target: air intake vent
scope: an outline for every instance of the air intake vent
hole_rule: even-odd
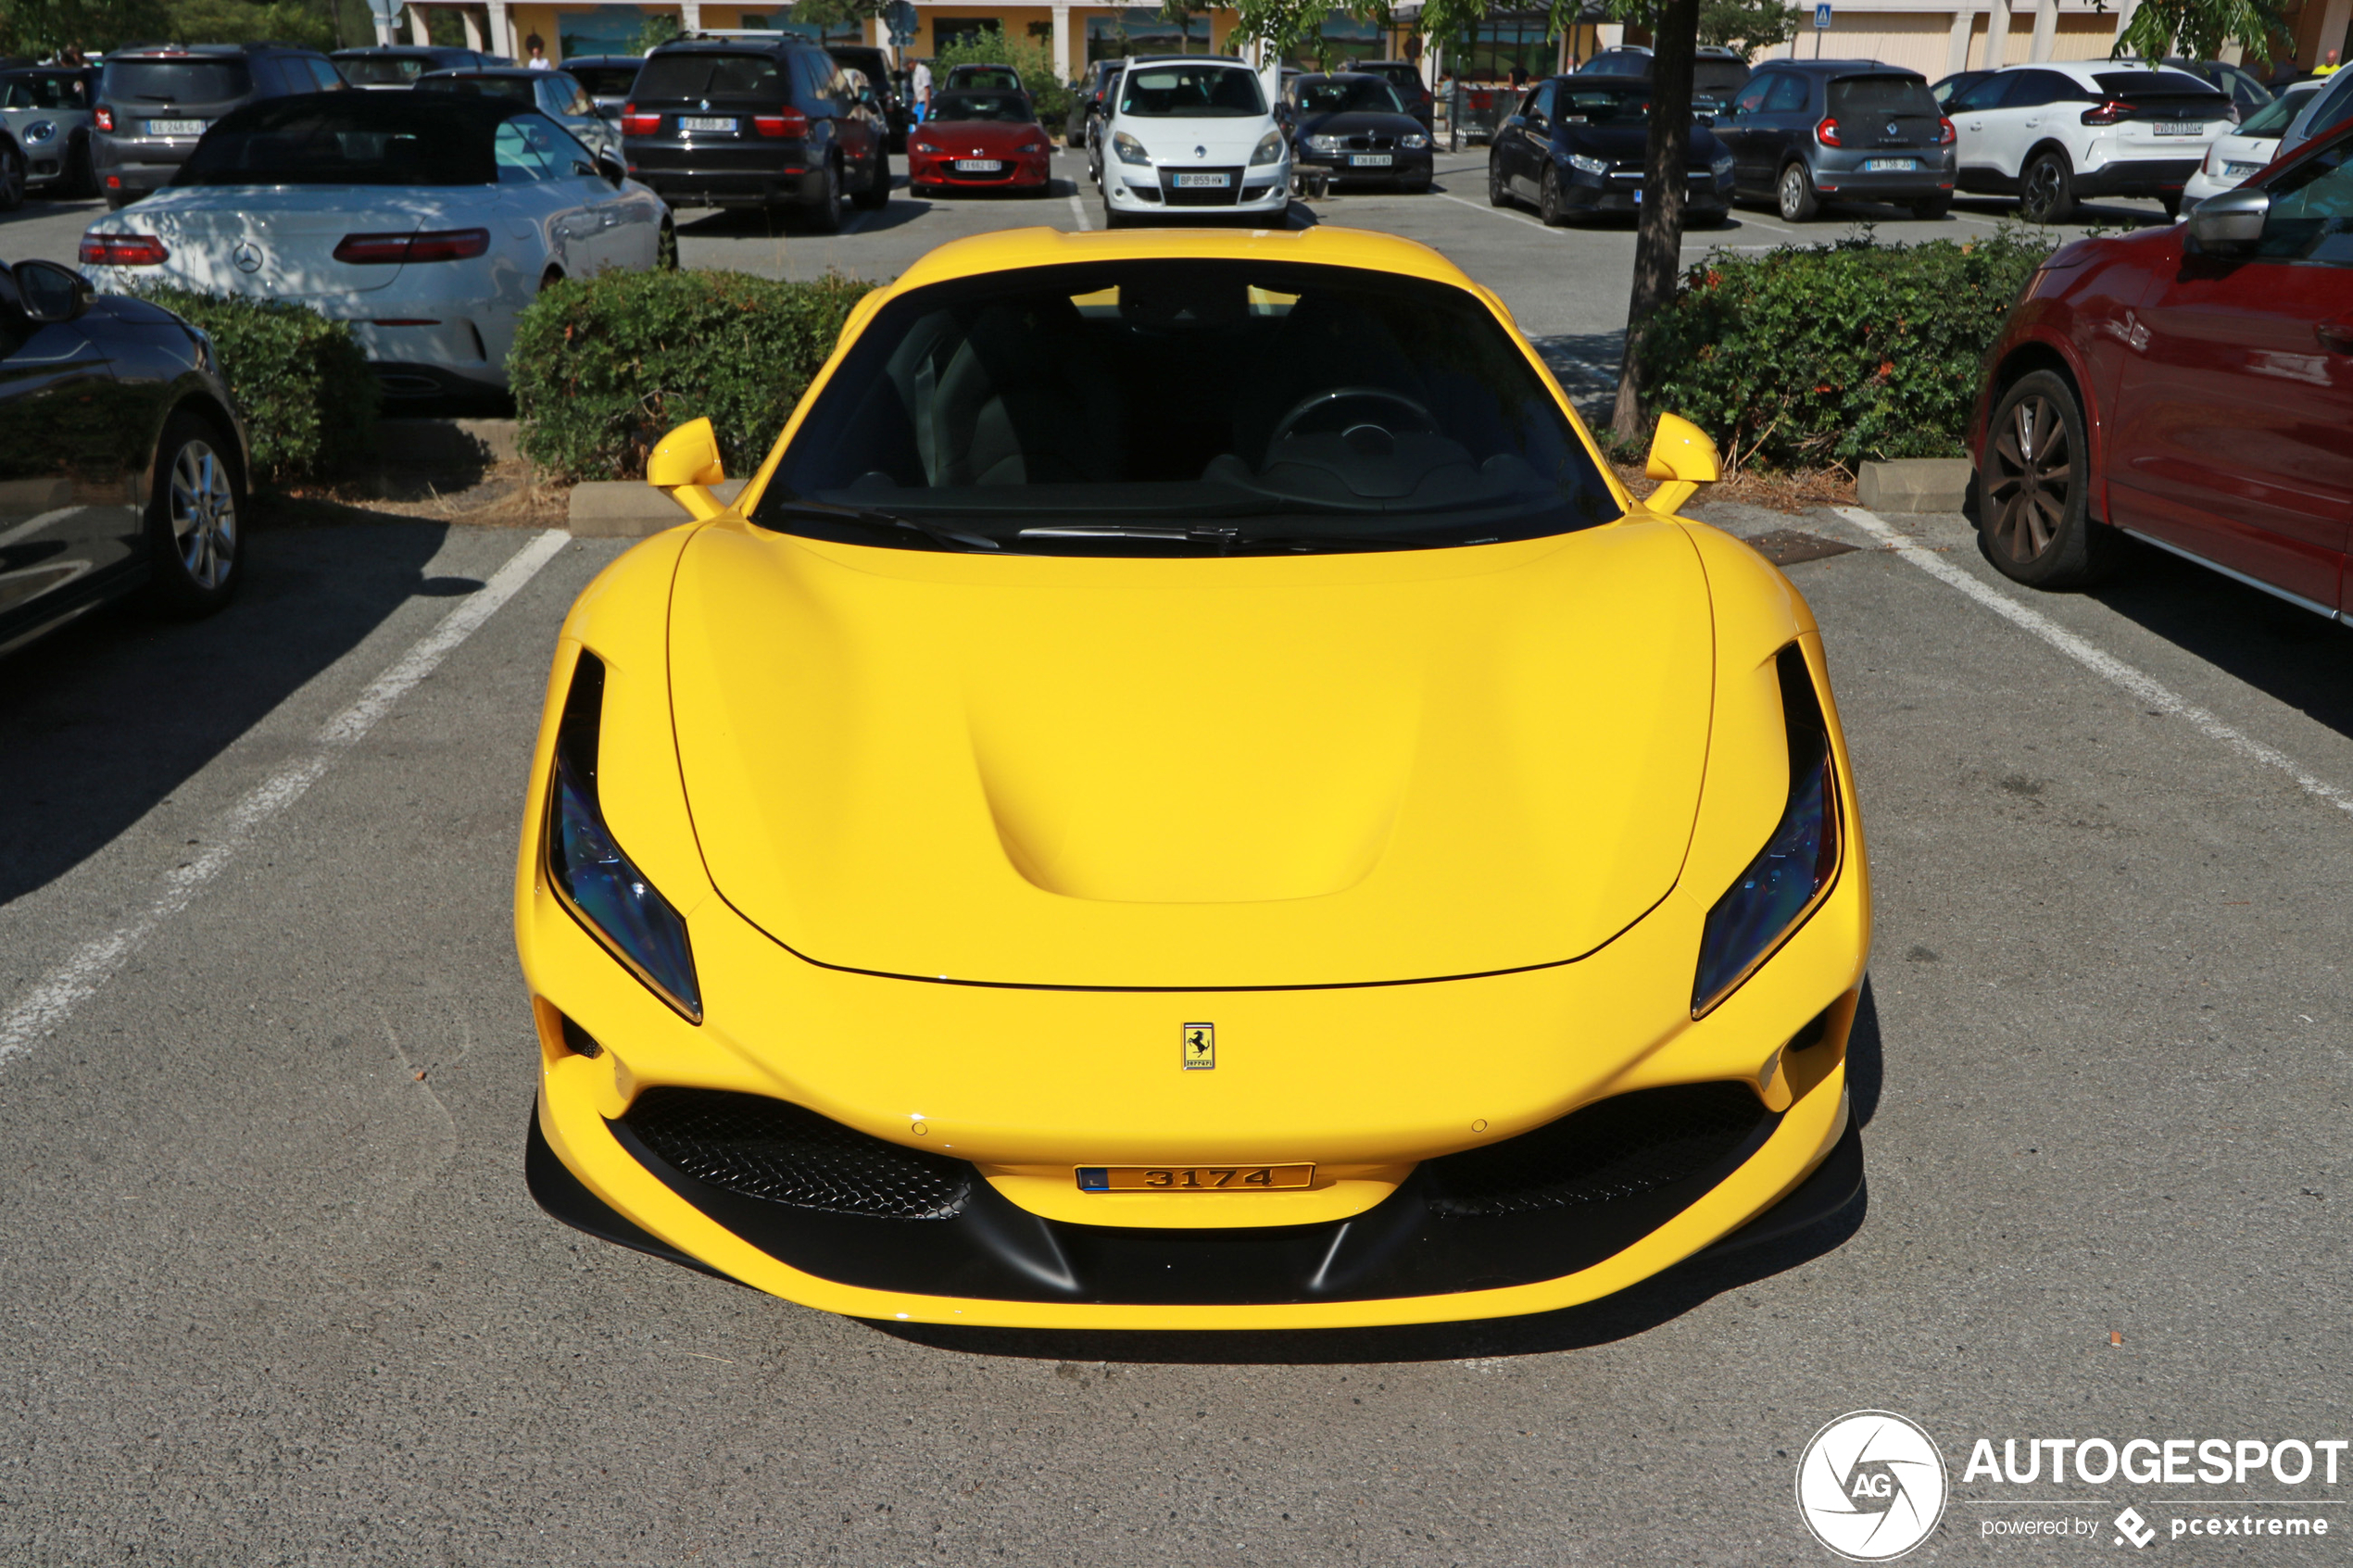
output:
[[[622,1121],[648,1149],[684,1175],[736,1194],[784,1205],[866,1217],[915,1220],[950,1218],[964,1208],[975,1177],[965,1161],[911,1149],[863,1134],[788,1102],[752,1094],[680,1087],[657,1087],[640,1094]]]
[[[1701,1173],[1755,1147],[1775,1120],[1746,1084],[1721,1082],[1636,1091],[1602,1101],[1526,1134],[1497,1144],[1427,1161],[1421,1167],[1434,1210],[1461,1215],[1522,1214],[1632,1198]]]

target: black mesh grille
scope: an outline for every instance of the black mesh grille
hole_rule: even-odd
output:
[[[809,1209],[878,1218],[945,1219],[961,1211],[971,1193],[974,1173],[969,1163],[887,1143],[786,1101],[749,1094],[673,1086],[649,1089],[638,1097],[622,1120],[648,1149],[685,1175],[743,1196]]]
[[[1697,1174],[1738,1153],[1771,1117],[1749,1085],[1720,1082],[1639,1091],[1608,1098],[1513,1139],[1425,1162],[1420,1169],[1429,1186],[1431,1207],[1441,1212],[1468,1215],[1529,1213],[1636,1197]]]

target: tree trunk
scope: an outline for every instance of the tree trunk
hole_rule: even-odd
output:
[[[1672,298],[1679,275],[1683,205],[1690,161],[1691,108],[1695,56],[1698,0],[1662,0],[1656,10],[1648,142],[1624,356],[1612,423],[1615,434],[1627,441],[1640,440],[1646,432],[1640,399],[1640,331],[1648,318]]]

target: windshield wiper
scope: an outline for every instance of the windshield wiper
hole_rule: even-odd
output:
[[[772,508],[774,512],[817,521],[915,532],[925,535],[941,546],[997,550],[1002,547],[999,541],[986,536],[950,529],[877,508],[838,507],[818,502],[780,501]]]

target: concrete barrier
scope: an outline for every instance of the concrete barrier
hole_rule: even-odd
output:
[[[1963,509],[1972,469],[1967,458],[1921,458],[1862,463],[1856,488],[1860,506],[1874,512],[1957,512]]]
[[[573,487],[570,497],[569,530],[575,537],[648,537],[687,520],[685,508],[641,481],[584,483]],[[733,478],[712,487],[713,494],[724,502],[732,502],[744,487],[745,480]]]

